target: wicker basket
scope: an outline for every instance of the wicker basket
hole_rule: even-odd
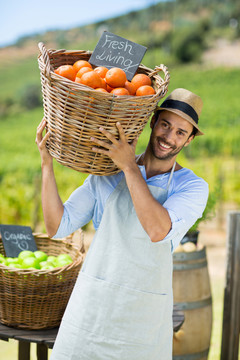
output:
[[[67,253],[71,255],[73,259],[73,263],[63,267],[50,270],[27,270],[10,268],[0,264],[0,322],[8,326],[25,329],[41,329],[57,327],[60,323],[68,301],[82,264],[83,256],[77,247],[65,240],[61,240],[51,239],[46,236],[38,235],[34,235],[38,249],[44,251],[49,255],[57,255],[61,253]],[[5,254],[1,238],[0,240],[0,253]]]
[[[47,121],[47,127],[51,134],[51,136],[47,144],[48,151],[58,162],[77,171],[99,175],[110,175],[118,172],[119,170],[109,157],[92,151],[92,147],[97,145],[90,141],[91,136],[100,139],[106,140],[98,130],[101,125],[114,135],[118,136],[116,122],[120,121],[123,127],[129,142],[141,134],[142,131],[156,107],[160,99],[164,97],[167,92],[170,77],[166,66],[162,65],[156,67],[152,70],[142,65],[139,66],[137,73],[145,73],[151,77],[153,86],[155,88],[156,94],[148,96],[116,96],[112,94],[98,92],[92,89],[87,86],[75,83],[54,73],[54,69],[64,64],[71,64],[80,59],[89,60],[92,52],[86,51],[46,50],[44,43],[39,43],[40,53],[38,59],[41,77],[44,111],[44,115]],[[164,74],[164,80],[158,73]]]

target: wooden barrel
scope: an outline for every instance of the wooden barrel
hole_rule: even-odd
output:
[[[207,360],[210,345],[212,326],[212,300],[210,282],[207,263],[206,252],[206,247],[201,250],[190,252],[177,252],[173,254],[173,286],[174,304],[184,312],[185,320],[179,332],[174,334],[173,343],[173,360]]]

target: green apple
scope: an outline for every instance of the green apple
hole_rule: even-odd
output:
[[[19,263],[19,259],[18,258],[14,258],[8,257],[5,259],[5,262],[7,265]]]
[[[49,263],[50,264],[47,264],[41,267],[41,270],[51,270],[55,268],[55,266],[54,266]]]
[[[45,266],[49,264],[48,263],[47,261],[43,261],[39,263],[41,269],[44,265]]]
[[[56,266],[57,261],[57,257],[52,255],[51,255],[47,257],[47,262],[53,264],[53,266]]]
[[[72,258],[69,254],[65,254],[63,253],[57,256],[57,265],[55,266],[60,267],[65,266],[71,264],[73,262]]]
[[[0,257],[0,264],[6,265],[7,263],[6,258],[2,257]]]
[[[35,257],[29,256],[31,257],[27,257],[23,259],[21,265],[22,263],[22,268],[25,269],[31,268],[40,269],[39,261]]]
[[[34,254],[35,256],[38,260],[40,262],[46,261],[48,256],[46,253],[40,250],[36,250],[38,251],[34,251]]]
[[[20,252],[18,256],[19,262],[22,263],[22,261],[26,258],[31,257],[35,258],[35,256],[33,252],[28,250],[24,250]]]
[[[63,260],[59,259],[61,260],[57,260],[57,267],[62,267],[68,265],[72,263],[72,261],[68,259],[61,259]]]
[[[8,266],[11,268],[17,268],[21,269],[22,267],[22,265],[18,263],[10,263]]]
[[[43,261],[39,263],[41,269],[44,268],[46,268],[47,265],[47,267],[50,266],[54,268],[55,266],[52,262],[48,261]]]
[[[65,253],[58,255],[57,258],[58,261],[66,260],[70,260],[72,262],[73,261],[72,257],[68,254],[63,254]]]
[[[73,261],[70,255],[68,254],[59,254],[61,255],[57,256],[57,266],[60,267],[68,265],[72,263]]]

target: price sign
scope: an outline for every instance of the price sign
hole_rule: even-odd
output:
[[[7,257],[17,257],[20,252],[24,250],[28,250],[35,251],[37,250],[37,248],[34,237],[33,236],[31,228],[27,226],[7,225],[0,225],[0,230],[5,251]]]
[[[147,49],[147,48],[143,46],[133,42],[109,32],[104,31],[91,56],[89,61],[92,65],[99,66],[104,66],[108,68],[118,67],[124,70],[129,81],[133,78],[144,55]]]

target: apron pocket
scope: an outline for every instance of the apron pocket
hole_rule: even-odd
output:
[[[102,336],[106,339],[114,339],[130,343],[150,345],[155,345],[159,342],[160,331],[164,329],[168,324],[163,323],[163,314],[167,305],[168,296],[164,294],[159,294],[144,292],[122,286],[89,276],[81,272],[68,305],[68,308],[64,317],[64,321],[69,321],[74,325],[93,333]]]

